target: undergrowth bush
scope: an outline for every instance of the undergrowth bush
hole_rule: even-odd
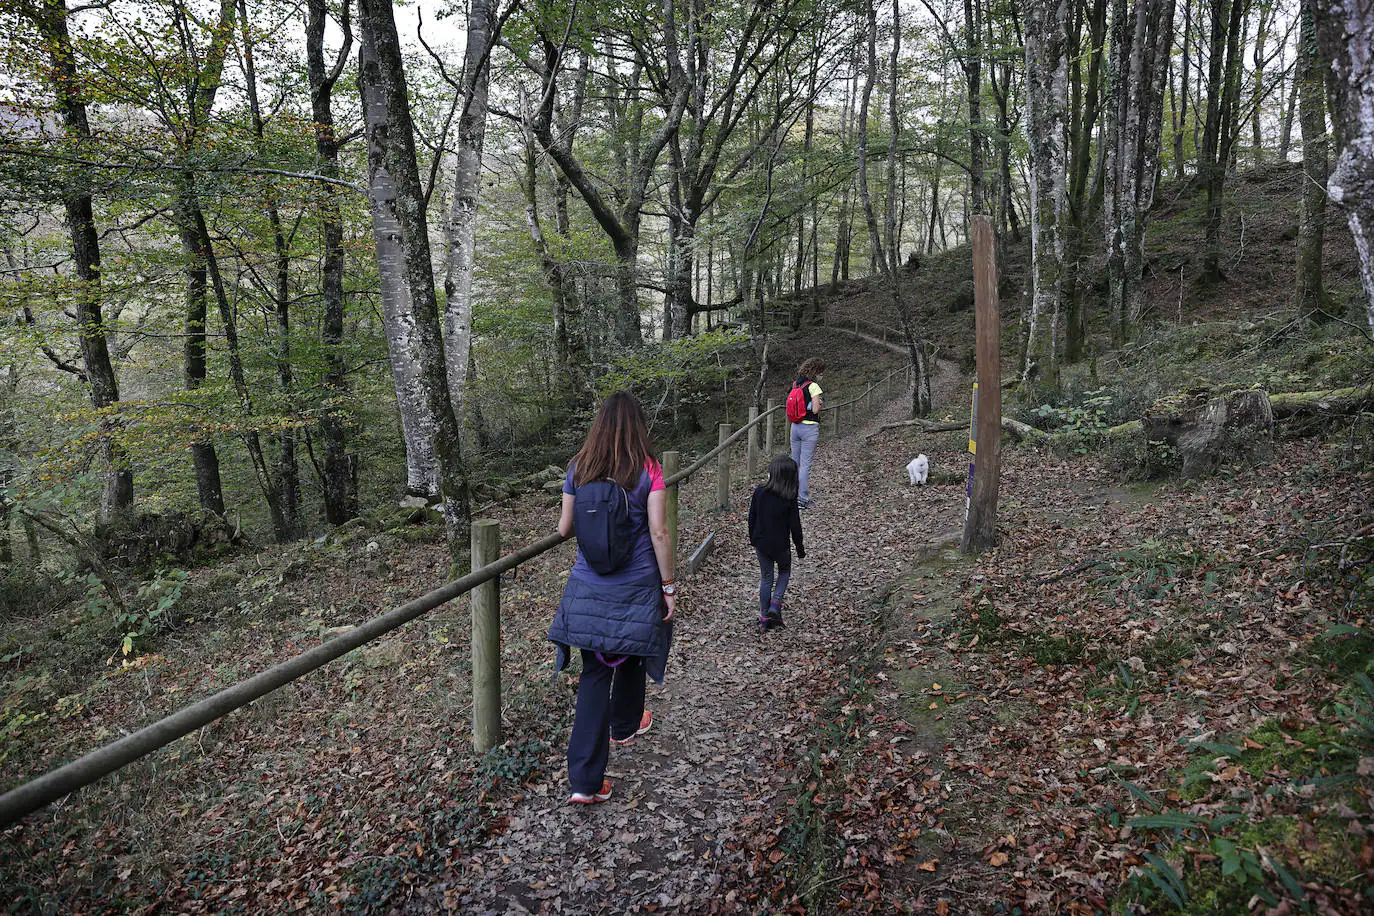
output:
[[[59,606],[73,599],[80,591],[78,586],[49,570],[13,564],[0,569],[0,614],[13,614],[18,613],[33,614],[48,608]]]

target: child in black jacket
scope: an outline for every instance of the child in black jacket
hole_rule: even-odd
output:
[[[749,511],[749,535],[756,552],[761,571],[759,624],[761,631],[783,626],[783,598],[791,574],[791,550],[788,542],[789,534],[796,547],[797,557],[801,560],[805,555],[798,502],[799,475],[797,462],[787,456],[776,456],[769,464],[767,482],[754,490]]]

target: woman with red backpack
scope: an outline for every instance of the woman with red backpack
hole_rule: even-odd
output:
[[[791,424],[790,444],[792,459],[798,464],[799,482],[798,506],[803,509],[810,508],[809,476],[813,457],[820,431],[820,414],[822,407],[822,391],[819,382],[826,368],[824,361],[813,357],[804,361],[799,368],[798,376],[788,397],[786,412]]]
[[[558,528],[564,537],[576,534],[579,551],[547,638],[558,646],[556,669],[563,670],[574,647],[580,651],[583,666],[578,686],[576,714],[567,752],[571,804],[592,804],[609,800],[612,786],[604,777],[611,745],[625,746],[649,729],[653,715],[644,708],[646,676],[663,683],[676,603],[673,550],[667,522],[665,482],[649,440],[646,415],[634,396],[622,391],[610,395],[599,409],[583,447],[568,464]]]

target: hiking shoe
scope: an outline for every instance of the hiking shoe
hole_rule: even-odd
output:
[[[612,793],[611,784],[608,780],[604,780],[600,791],[594,794],[574,792],[569,795],[568,804],[574,804],[589,805],[604,802],[610,799]]]
[[[779,604],[772,604],[765,616],[765,629],[781,628],[786,626],[783,619],[783,605]]]
[[[642,716],[639,729],[632,735],[622,739],[617,739],[613,737],[610,739],[613,746],[624,747],[631,745],[634,741],[636,737],[645,733],[650,730],[653,721],[653,717],[651,711],[646,709]]]

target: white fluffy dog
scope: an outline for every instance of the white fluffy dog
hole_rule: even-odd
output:
[[[929,463],[926,455],[920,454],[909,463],[906,467],[911,484],[914,485],[918,484],[925,485],[927,481],[929,469]]]

